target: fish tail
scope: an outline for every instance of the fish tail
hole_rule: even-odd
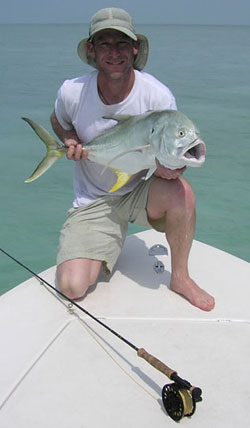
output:
[[[43,141],[47,148],[47,152],[45,156],[34,171],[29,178],[25,180],[25,183],[31,182],[37,179],[43,174],[60,158],[65,154],[66,148],[60,144],[42,127],[33,121],[27,118],[21,118],[28,123],[39,137]]]

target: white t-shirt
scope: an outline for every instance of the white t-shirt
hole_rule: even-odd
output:
[[[55,106],[56,117],[63,128],[69,130],[74,127],[81,142],[88,142],[98,135],[116,124],[116,121],[109,119],[103,119],[103,116],[108,116],[118,114],[128,114],[132,115],[141,114],[149,110],[177,109],[174,96],[168,88],[154,77],[147,73],[135,70],[135,80],[133,88],[127,98],[118,104],[106,105],[102,102],[98,94],[97,85],[97,79],[98,71],[94,71],[81,77],[65,81],[59,90]],[[108,190],[116,183],[116,175],[108,168],[102,175],[103,167],[87,159],[87,160],[75,162],[74,177],[74,199],[73,206],[78,207],[83,206],[109,193]],[[114,192],[113,195],[123,195],[133,190],[146,173],[141,172],[132,176],[126,185]]]

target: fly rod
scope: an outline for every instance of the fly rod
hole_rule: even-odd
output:
[[[179,422],[184,416],[192,416],[196,409],[196,403],[202,400],[201,393],[202,395],[202,390],[198,387],[192,386],[190,382],[179,377],[176,371],[172,369],[155,357],[147,352],[144,348],[139,348],[100,320],[81,306],[76,302],[68,297],[35,272],[1,248],[0,251],[38,279],[40,282],[45,284],[69,302],[113,334],[137,352],[137,355],[142,358],[155,368],[167,376],[173,383],[164,385],[162,392],[162,399],[165,410],[172,419]]]

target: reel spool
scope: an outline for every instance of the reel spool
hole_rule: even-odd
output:
[[[189,389],[181,387],[178,383],[174,382],[175,383],[165,385],[162,390],[162,400],[166,411],[171,418],[175,421],[179,421],[185,416],[191,417],[194,413],[196,409],[196,401],[201,401],[201,397],[191,393]]]

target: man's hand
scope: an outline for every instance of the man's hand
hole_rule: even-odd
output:
[[[55,111],[53,111],[50,118],[52,127],[55,133],[60,139],[68,148],[66,155],[68,159],[77,161],[86,159],[88,156],[88,150],[82,147],[80,139],[78,137],[76,132],[74,128],[70,130],[65,130],[61,125],[58,120],[56,116]]]
[[[86,159],[88,156],[88,150],[82,147],[82,145],[77,141],[73,139],[69,139],[65,141],[64,142],[67,147],[69,147],[67,153],[66,152],[66,157],[70,160],[72,160],[77,161]]]
[[[161,165],[157,158],[155,158],[157,168],[154,174],[156,176],[165,179],[170,180],[179,178],[183,173],[185,171],[186,167],[185,167],[178,169],[172,170]]]

